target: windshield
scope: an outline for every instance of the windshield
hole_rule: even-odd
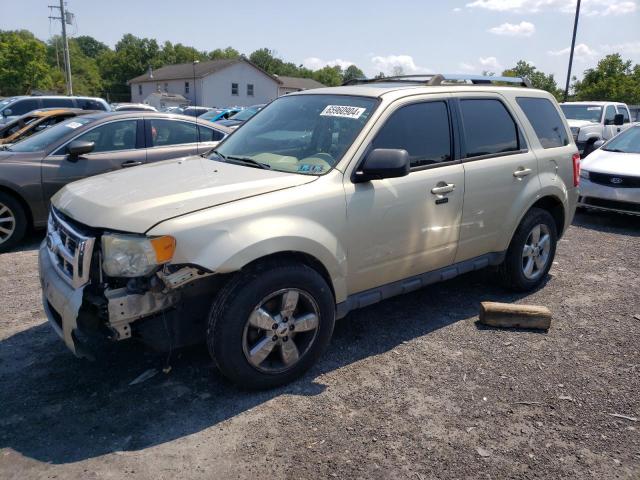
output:
[[[2,100],[0,100],[0,110],[2,109],[11,103],[12,103],[18,98],[14,97],[10,97]]]
[[[594,105],[566,105],[561,105],[562,111],[567,119],[588,121],[599,124],[602,112],[602,107]]]
[[[45,150],[50,145],[56,142],[74,130],[90,122],[92,120],[86,117],[82,118],[75,117],[67,120],[31,136],[15,144],[8,148],[9,151],[20,152],[32,152]]]
[[[209,158],[216,160],[221,160],[219,153],[229,161],[246,158],[264,165],[268,168],[279,171],[313,175],[321,175],[332,169],[341,159],[374,111],[378,101],[372,98],[337,95],[306,94],[281,97],[259,112],[241,128],[227,138]]]
[[[255,108],[248,108],[243,110],[242,110],[229,118],[233,120],[244,121],[245,121],[252,117],[252,116],[256,114],[259,109]]]
[[[626,130],[615,137],[602,147],[602,150],[626,153],[640,153],[640,126],[636,126]]]

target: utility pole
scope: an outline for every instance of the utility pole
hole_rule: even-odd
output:
[[[73,91],[70,60],[68,41],[66,29],[66,25],[67,23],[71,24],[73,15],[65,10],[64,0],[59,0],[59,6],[51,5],[48,7],[51,9],[57,9],[61,12],[59,17],[51,16],[48,18],[55,20],[60,20],[62,28],[63,49],[67,95],[73,95]]]
[[[564,101],[567,101],[570,83],[575,44],[579,17],[581,0],[577,0],[577,4],[575,16],[573,32],[572,39],[567,76],[565,89],[564,96]]]

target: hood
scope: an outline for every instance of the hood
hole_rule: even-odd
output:
[[[640,154],[632,153],[627,153],[611,152],[600,149],[598,149],[581,161],[581,168],[587,171],[601,173],[624,176],[635,176],[640,177]]]
[[[66,215],[88,226],[134,233],[143,233],[156,224],[169,218],[253,196],[300,185],[314,181],[317,177],[291,173],[279,172],[225,163],[196,156],[164,161],[95,176],[69,184],[53,197],[52,204]]]
[[[580,128],[591,125],[598,125],[598,123],[596,122],[592,122],[585,120],[581,120],[567,119],[567,122],[570,127],[575,127]]]

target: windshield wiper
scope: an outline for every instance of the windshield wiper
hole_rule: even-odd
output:
[[[270,165],[264,163],[258,162],[250,158],[243,157],[227,156],[225,157],[224,157],[227,161],[232,160],[230,161],[242,162],[246,163],[248,165],[263,169],[271,169]]]
[[[611,152],[622,153],[628,153],[620,149],[616,149],[600,148],[603,150]]]

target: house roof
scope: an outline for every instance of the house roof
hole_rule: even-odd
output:
[[[247,63],[266,75],[278,82],[280,81],[266,72],[245,58],[240,57],[233,59],[223,59],[204,61],[195,64],[191,63],[187,63],[168,65],[145,73],[129,80],[129,84],[145,82],[200,78],[204,77],[222,70],[230,66],[243,62]]]
[[[303,90],[318,88],[322,88],[326,86],[314,79],[306,78],[293,77],[283,76],[276,77],[280,80],[282,88],[290,88],[294,89]]]

